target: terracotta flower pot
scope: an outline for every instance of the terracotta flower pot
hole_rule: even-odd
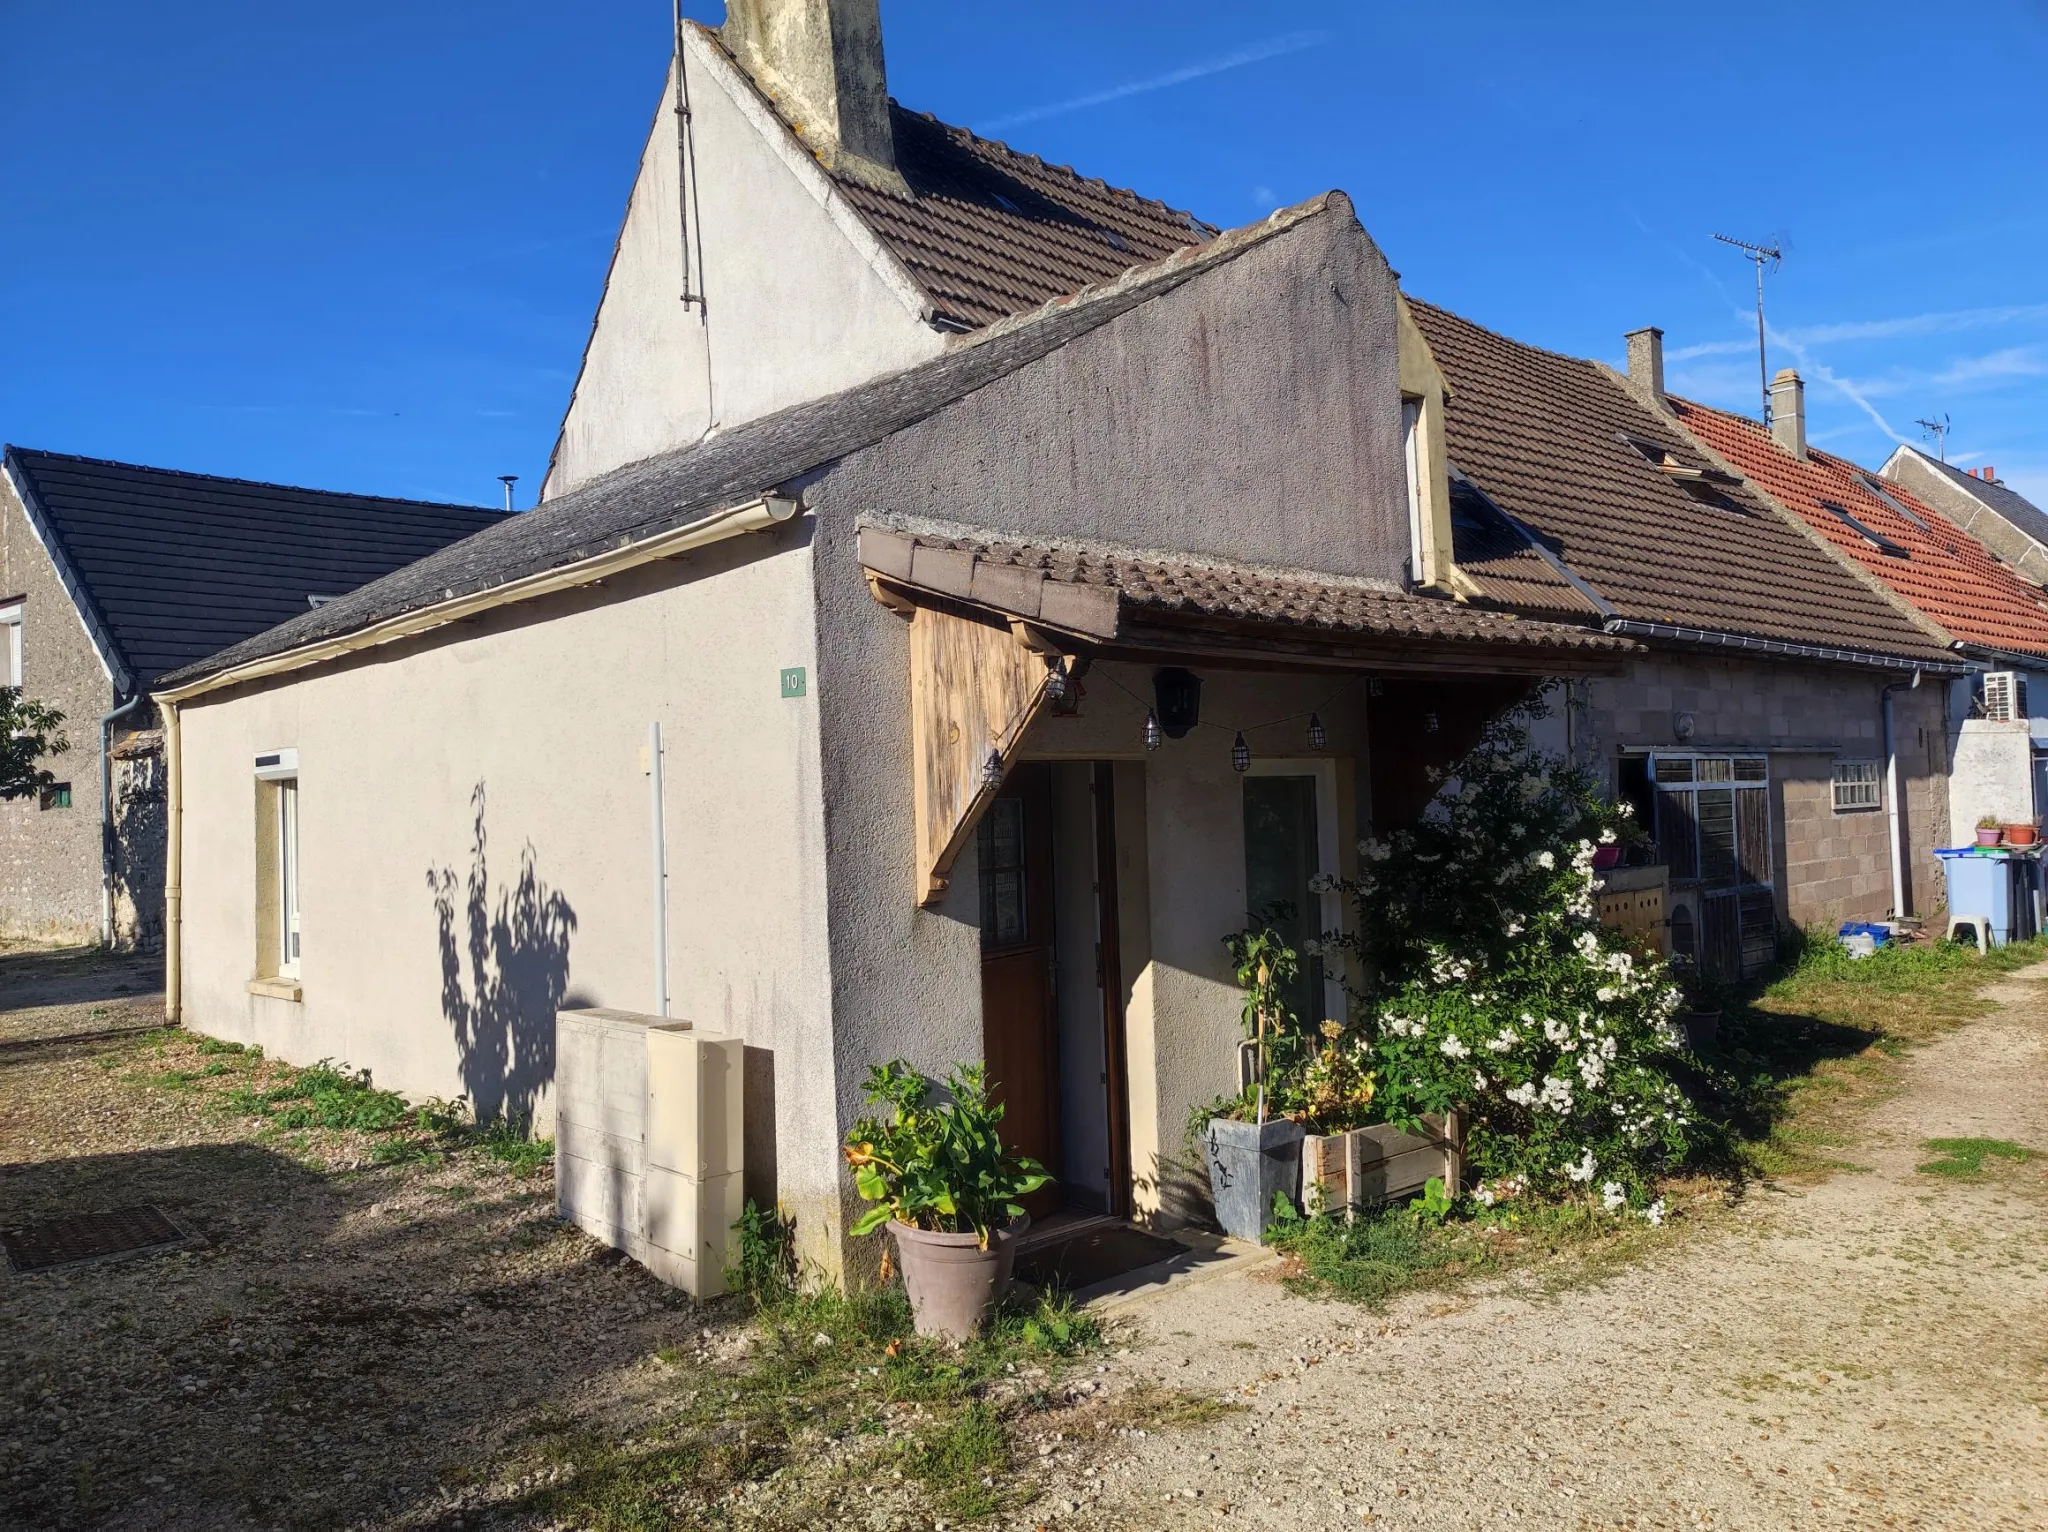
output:
[[[892,1219],[889,1227],[895,1238],[899,1264],[912,1309],[917,1334],[961,1343],[976,1338],[1010,1284],[1017,1242],[1031,1222],[1027,1214],[993,1235],[989,1250],[980,1249],[975,1233],[945,1233],[924,1231]]]
[[[2005,844],[2017,846],[2031,846],[2039,840],[2039,829],[2031,824],[2013,824],[2004,827]]]
[[[1976,831],[1976,844],[1981,847],[1993,847],[2000,844],[2004,833],[2002,827],[1978,827]]]

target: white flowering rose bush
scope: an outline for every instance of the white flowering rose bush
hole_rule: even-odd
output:
[[[1595,920],[1592,864],[1596,847],[1627,833],[1624,810],[1604,801],[1589,773],[1529,749],[1527,707],[1500,719],[1449,777],[1422,818],[1383,841],[1361,843],[1360,873],[1344,887],[1357,908],[1356,934],[1346,938],[1367,977],[1358,999],[1373,1039],[1378,1115],[1395,1122],[1462,1107],[1468,1123],[1467,1154],[1485,1205],[1527,1191],[1595,1198],[1610,1211],[1634,1208],[1657,1220],[1654,1181],[1696,1157],[1719,1130],[1702,1117],[1684,1083],[1702,1078],[1700,1062],[1684,1057],[1673,1018],[1683,999],[1660,958],[1633,951]]]

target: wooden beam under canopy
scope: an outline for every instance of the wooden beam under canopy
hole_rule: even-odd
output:
[[[992,753],[1006,772],[1017,744],[1048,703],[1048,681],[1057,656],[1044,653],[1040,636],[1016,631],[1007,623],[982,622],[920,604],[910,618],[911,685],[918,904],[931,905],[946,893],[953,864],[1001,781],[989,779],[988,764]]]

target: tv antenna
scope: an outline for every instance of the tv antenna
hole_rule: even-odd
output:
[[[1931,418],[1918,419],[1914,423],[1921,428],[1924,436],[1932,439],[1936,442],[1940,461],[1945,464],[1945,440],[1951,429],[1950,416],[1945,412],[1938,421]]]
[[[1760,387],[1762,400],[1762,421],[1768,427],[1771,422],[1771,404],[1765,348],[1765,329],[1763,291],[1766,265],[1775,270],[1784,257],[1781,244],[1775,240],[1768,245],[1753,243],[1715,232],[1715,240],[1742,250],[1755,266],[1757,298],[1757,321]]]

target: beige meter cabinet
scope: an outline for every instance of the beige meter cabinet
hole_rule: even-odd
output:
[[[733,1229],[741,1214],[743,1169],[743,1040],[699,1031],[691,1023],[618,1010],[584,1009],[557,1013],[556,1081],[556,1155],[558,1215],[634,1258],[662,1280],[700,1298],[721,1293]]]

